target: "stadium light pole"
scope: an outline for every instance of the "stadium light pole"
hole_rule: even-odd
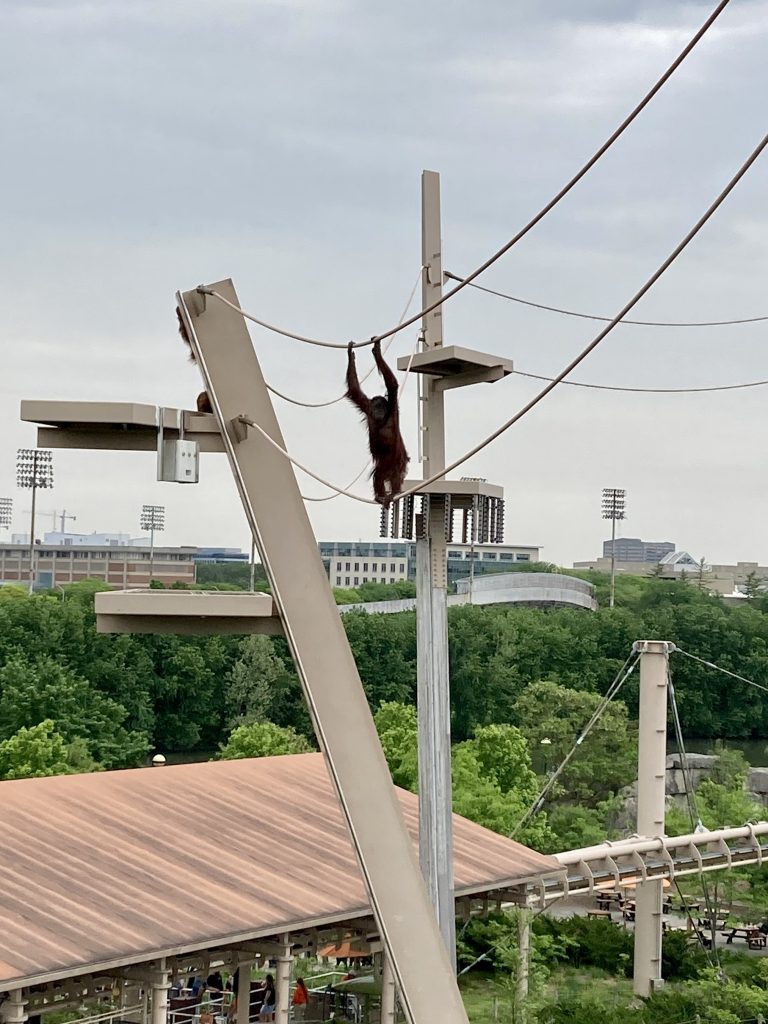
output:
[[[149,577],[151,582],[153,578],[154,538],[155,531],[160,532],[164,531],[165,521],[165,506],[151,505],[146,504],[142,506],[140,518],[140,529],[150,531],[150,554]]]
[[[625,489],[609,488],[604,488],[602,492],[602,518],[612,520],[611,555],[610,594],[609,606],[613,609],[615,602],[615,547],[616,521],[626,519],[625,508],[626,493]]]
[[[35,578],[35,532],[36,492],[38,488],[49,489],[53,487],[53,472],[52,451],[43,449],[21,449],[17,450],[17,486],[32,490],[30,534],[29,569],[29,593],[33,594]]]

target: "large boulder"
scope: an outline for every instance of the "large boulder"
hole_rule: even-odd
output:
[[[689,775],[693,789],[696,790],[704,780],[710,778],[718,759],[717,755],[709,755],[693,753],[688,753],[686,757]],[[666,760],[666,793],[671,796],[680,796],[685,794],[686,790],[685,778],[682,768],[682,757],[678,752],[668,756]]]
[[[746,782],[746,788],[749,794],[753,796],[765,806],[768,806],[768,767],[754,767],[748,772]]]

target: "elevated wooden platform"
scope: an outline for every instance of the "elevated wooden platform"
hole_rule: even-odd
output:
[[[439,391],[484,382],[493,383],[514,372],[512,361],[496,355],[452,345],[427,350],[416,354],[413,359],[409,356],[399,358],[397,364],[399,370],[406,370],[410,364],[410,372],[423,374],[441,379],[435,384]]]
[[[252,634],[280,635],[284,632],[271,595],[250,592],[196,591],[150,589],[100,592],[94,596],[98,633],[171,634],[193,635]]]
[[[154,451],[157,447],[159,413],[157,406],[138,403],[22,400],[20,414],[22,421],[38,424],[38,447],[140,451]],[[176,440],[179,436],[179,422],[187,440],[199,442],[201,452],[224,452],[224,447],[215,417],[209,414],[163,407],[163,429],[166,440]]]

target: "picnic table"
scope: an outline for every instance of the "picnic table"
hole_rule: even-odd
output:
[[[711,919],[703,919],[699,916],[698,921],[698,926],[703,929],[725,932],[727,926],[725,920]]]
[[[747,941],[749,948],[753,949],[766,948],[766,935],[757,927],[753,925],[742,925],[732,927],[728,929],[723,928],[724,934],[727,932],[726,943],[731,944],[735,938],[742,937]]]
[[[599,908],[605,909],[610,908],[614,902],[620,904],[623,899],[622,894],[615,890],[599,891],[596,896],[596,901]]]

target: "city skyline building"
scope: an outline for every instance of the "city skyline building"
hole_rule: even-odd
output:
[[[659,562],[667,555],[676,551],[676,545],[669,541],[645,541],[639,538],[625,537],[618,537],[613,540],[609,539],[604,541],[602,547],[602,557],[611,558],[612,551],[617,562]]]

